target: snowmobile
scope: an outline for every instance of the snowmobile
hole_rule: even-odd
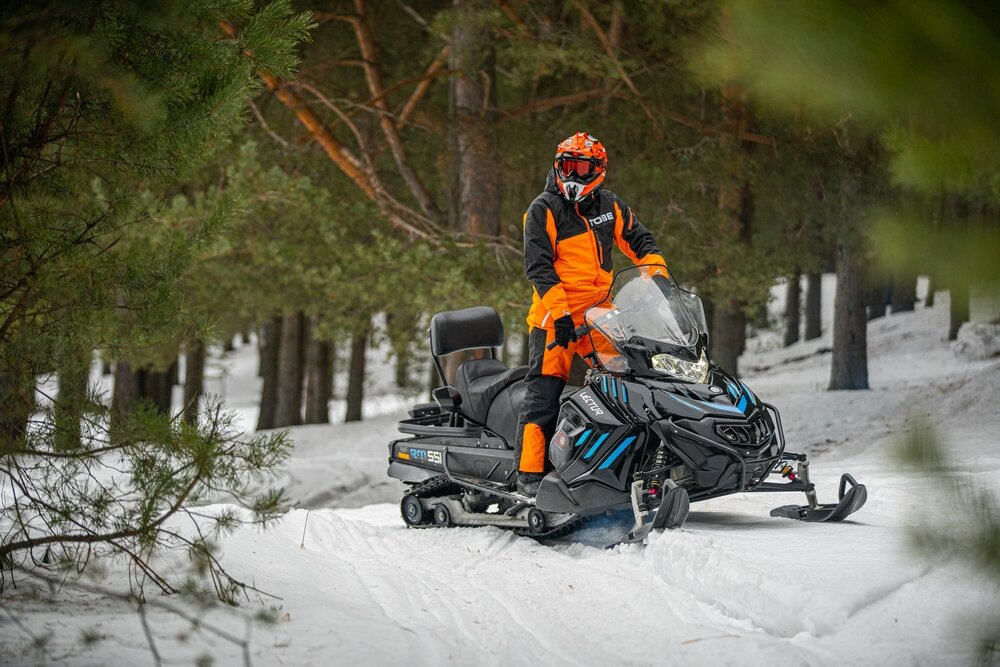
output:
[[[740,492],[803,492],[806,505],[785,505],[772,510],[770,515],[812,522],[840,522],[865,505],[866,488],[846,472],[840,479],[838,503],[819,504],[806,455],[788,452],[778,409],[760,400],[746,384],[710,361],[708,329],[701,298],[639,265],[617,272],[607,296],[587,310],[576,335],[590,337],[594,351],[585,358],[590,364],[583,387],[568,387],[562,394],[558,420],[547,451],[551,468],[533,498],[514,491],[514,447],[527,367],[508,368],[495,354],[504,341],[503,322],[492,308],[483,306],[438,313],[431,320],[429,334],[432,357],[444,384],[432,392],[433,402],[415,405],[397,427],[408,437],[390,442],[388,475],[411,486],[401,501],[402,520],[411,527],[497,526],[542,539],[569,534],[590,516],[631,509],[635,523],[625,541],[640,541],[652,530],[677,528],[684,523],[691,503]],[[454,386],[446,383],[440,357],[468,350],[489,350],[489,357],[465,360],[456,370]]]

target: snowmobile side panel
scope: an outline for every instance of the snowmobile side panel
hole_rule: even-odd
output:
[[[557,471],[553,471],[543,479],[534,503],[538,508],[548,512],[572,512],[586,514],[598,514],[609,510],[626,509],[630,506],[629,494],[609,488],[599,483],[590,483],[571,487],[567,487]]]
[[[436,476],[435,472],[414,466],[405,464],[398,461],[391,461],[388,468],[387,473],[390,476],[406,483],[419,483]]]

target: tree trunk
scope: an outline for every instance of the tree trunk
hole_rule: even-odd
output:
[[[260,366],[263,379],[257,430],[271,429],[276,427],[275,419],[278,393],[278,386],[279,356],[282,328],[282,320],[281,316],[275,316],[263,327],[262,335],[259,340],[261,361]]]
[[[331,344],[327,341],[320,341],[311,337],[307,351],[306,358],[307,377],[306,384],[305,424],[329,423],[330,379],[332,375],[332,370],[330,362],[330,352]]]
[[[362,421],[362,407],[364,395],[364,388],[366,353],[368,338],[367,332],[353,334],[351,342],[351,355],[349,365],[347,394],[346,399],[346,407],[345,422]]]
[[[330,372],[328,378],[328,394],[331,399],[337,398],[337,393],[336,376],[338,369],[338,350],[337,345],[331,342],[329,348],[329,354]]]
[[[832,360],[830,390],[845,390],[868,389],[867,346],[867,322],[865,312],[865,293],[862,268],[858,257],[859,251],[854,245],[858,242],[852,239],[852,233],[843,234],[837,243],[837,285],[834,303],[834,320]]]
[[[86,349],[68,353],[61,361],[59,370],[58,387],[54,413],[56,430],[54,444],[58,450],[65,451],[79,448],[82,434],[81,421],[88,404],[89,376],[92,353]]]
[[[495,52],[490,34],[484,29],[482,21],[462,20],[455,22],[451,35],[450,68],[458,74],[450,78],[452,107],[451,140],[455,157],[455,190],[452,209],[452,224],[475,235],[494,237],[500,235],[500,185],[503,179],[497,178],[495,160],[496,153],[495,128],[497,119],[496,100]],[[492,11],[493,5],[485,0],[453,0],[454,9],[464,12]]]
[[[192,424],[197,421],[199,404],[204,393],[205,346],[200,337],[187,342],[185,353],[185,366],[183,412],[184,420]]]
[[[296,313],[282,317],[280,342],[278,357],[278,385],[275,415],[275,426],[280,427],[298,425],[302,423],[303,368],[305,326],[303,313]]]
[[[745,348],[747,318],[740,304],[736,302],[728,302],[724,303],[716,302],[714,309],[714,327],[711,338],[711,351],[712,359],[725,370],[734,375],[738,375],[738,358]]]
[[[807,278],[805,316],[805,340],[810,340],[818,338],[822,335],[821,315],[822,297],[822,273],[808,273]]]
[[[139,371],[140,385],[140,396],[149,400],[161,414],[169,414],[172,407],[172,393],[174,370],[177,363],[176,359],[166,370],[158,371],[143,369]]]
[[[891,313],[912,311],[915,309],[916,297],[916,290],[917,276],[903,273],[895,276],[892,284],[891,301]]]
[[[800,337],[801,286],[800,285],[800,273],[796,270],[788,279],[786,294],[785,329],[784,336],[784,346],[787,347],[799,341]]]
[[[887,312],[887,307],[891,300],[891,288],[888,282],[882,281],[879,278],[879,282],[875,282],[870,285],[864,298],[867,306],[867,320],[869,321],[880,318],[885,316]],[[839,280],[840,270],[838,265],[838,292],[839,290]]]
[[[265,332],[269,325],[265,325],[262,327],[258,325],[257,330],[258,354],[258,359],[257,378],[263,378],[266,362],[265,355],[266,357],[267,344]]]
[[[224,341],[223,351],[227,353],[235,351],[234,340],[234,336],[231,334],[229,334]]]
[[[746,105],[746,95],[739,85],[733,82],[728,82],[719,87],[722,114],[733,136],[725,142],[730,145],[730,155],[728,170],[721,174],[717,205],[742,246],[749,250],[753,243],[754,194],[751,177],[753,169],[751,158],[753,144],[739,138],[752,129],[753,119]],[[731,294],[719,294],[713,305],[713,327],[710,342],[713,360],[732,375],[739,375],[738,357],[744,351],[747,329],[746,301],[744,295]]]
[[[6,370],[0,372],[0,454],[9,447],[14,447],[27,432],[28,422],[35,407],[35,376],[19,359],[4,359]]]
[[[26,373],[22,378],[11,372],[0,372],[0,452],[13,447],[27,432],[28,421],[34,408],[34,374]],[[31,381],[27,382],[28,377]]]
[[[106,376],[112,374],[113,371],[110,359],[108,359],[106,354],[102,353],[101,358],[101,375]]]
[[[140,380],[138,372],[134,372],[130,363],[119,359],[114,365],[114,383],[111,412],[112,426],[120,423],[121,419],[132,412],[140,397]]]
[[[954,285],[949,288],[950,296],[950,314],[949,321],[948,340],[956,340],[958,332],[962,325],[970,320],[970,290],[968,285]]]
[[[403,346],[396,350],[395,361],[395,383],[397,388],[404,389],[410,387],[409,371],[410,363],[410,356],[408,346]]]
[[[933,276],[929,276],[928,281],[926,297],[924,301],[924,307],[929,308],[934,306],[935,291],[937,288],[936,282]]]

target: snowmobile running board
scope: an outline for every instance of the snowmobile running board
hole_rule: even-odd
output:
[[[449,453],[448,448],[444,447],[442,451],[442,464],[444,473],[447,478],[458,485],[505,498],[524,505],[534,505],[535,499],[510,490],[503,484],[488,482],[481,480],[473,480],[463,475],[455,474],[450,471],[448,463]]]
[[[867,499],[867,491],[865,486],[858,483],[849,473],[844,473],[841,478],[838,493],[838,502],[822,504],[814,503],[802,506],[788,505],[775,508],[770,512],[770,516],[787,518],[810,522],[837,522],[842,521],[862,507]]]

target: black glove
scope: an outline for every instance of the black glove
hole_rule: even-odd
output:
[[[671,280],[661,274],[657,274],[652,276],[653,283],[658,287],[665,297],[669,298],[673,293],[675,288]]]
[[[570,342],[575,342],[577,339],[574,322],[570,315],[564,315],[554,321],[555,335],[555,342],[558,347],[568,348]]]

